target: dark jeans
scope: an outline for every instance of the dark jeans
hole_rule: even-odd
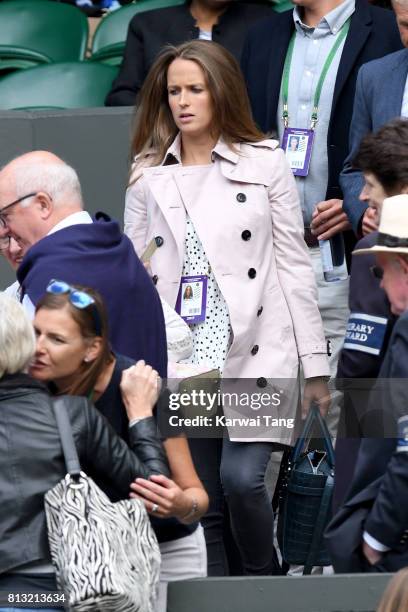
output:
[[[208,561],[208,576],[227,576],[228,570],[224,543],[223,518],[225,510],[224,493],[228,504],[232,533],[241,558],[235,566],[239,567],[242,563],[243,572],[247,575],[272,575],[281,573],[273,543],[273,531],[274,517],[271,503],[264,482],[265,473],[272,451],[281,449],[273,443],[252,443],[231,442],[225,439],[190,439],[189,444],[196,469],[210,498],[209,510],[201,520],[206,538]]]
[[[221,465],[221,479],[230,514],[232,530],[235,540],[241,555],[244,573],[248,575],[279,575],[281,572],[273,542],[274,526],[274,516],[270,499],[265,486],[265,473],[271,454],[275,450],[280,450],[279,446],[273,443],[257,442],[233,442],[224,438]]]

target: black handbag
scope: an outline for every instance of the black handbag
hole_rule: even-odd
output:
[[[323,534],[331,516],[331,504],[334,481],[334,452],[329,432],[317,406],[313,405],[305,421],[302,433],[298,439],[287,464],[286,475],[283,479],[280,497],[278,527],[278,539],[283,559],[287,564],[304,565],[303,575],[310,574],[313,566],[326,566],[332,564],[323,539]],[[310,440],[312,429],[315,424],[319,426],[326,451],[313,450],[304,452]]]

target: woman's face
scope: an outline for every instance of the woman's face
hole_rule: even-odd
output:
[[[168,102],[175,123],[182,135],[195,138],[206,137],[210,135],[213,116],[212,101],[204,73],[200,66],[194,61],[177,58],[169,65],[167,76]]]
[[[53,381],[58,388],[63,388],[70,384],[77,374],[80,367],[89,354],[90,348],[90,341],[82,336],[79,326],[71,315],[68,305],[58,309],[40,308],[35,315],[34,326],[36,337],[36,350],[34,362],[30,369],[30,374],[35,378],[42,381]]]

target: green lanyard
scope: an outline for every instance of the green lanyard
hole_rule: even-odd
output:
[[[314,129],[318,120],[318,109],[323,85],[329,69],[340,46],[346,37],[350,26],[350,17],[344,24],[325,62],[317,85],[314,97],[314,105],[311,117],[311,129]],[[289,126],[288,100],[289,86],[289,78],[296,35],[296,30],[291,38],[286,57],[284,67],[282,85],[283,111],[283,118],[285,129]]]

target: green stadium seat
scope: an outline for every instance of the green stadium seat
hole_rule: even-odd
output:
[[[127,5],[111,13],[109,13],[102,19],[97,28],[93,39],[91,60],[118,66],[122,60],[129,23],[134,15],[151,10],[159,9],[184,4],[184,0],[137,0],[137,2]]]
[[[70,61],[76,61],[84,59],[88,36],[88,22],[86,16],[77,7],[62,3],[45,0],[8,0],[0,3],[0,72],[32,67],[35,65],[53,62]]]
[[[273,9],[277,12],[283,12],[287,10],[293,9],[293,3],[289,0],[272,0],[274,3]]]
[[[32,110],[50,108],[61,108],[66,109],[103,106],[105,97],[110,89],[113,80],[117,74],[117,68],[101,64],[88,62],[69,62],[44,65],[15,72],[0,79],[0,110]]]

